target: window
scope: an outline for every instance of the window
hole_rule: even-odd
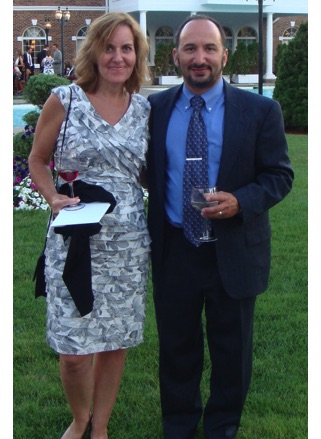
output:
[[[37,56],[44,46],[46,42],[46,38],[45,31],[41,28],[38,26],[30,26],[24,33],[22,37],[23,41],[23,46],[22,50],[24,54],[26,52],[28,47],[32,47],[32,55],[34,64],[37,64]]]
[[[168,26],[163,26],[157,29],[155,36],[155,42],[156,48],[159,43],[173,43],[174,41],[174,34],[172,28],[171,28]]]
[[[89,29],[89,26],[84,26],[79,30],[77,34],[76,47],[76,53],[78,53],[78,51],[81,45],[84,40],[87,33]]]
[[[238,32],[237,39],[237,43],[241,42],[242,40],[245,44],[247,46],[253,43],[254,42],[256,42],[257,38],[256,32],[253,28],[249,27],[244,27]]]
[[[283,44],[288,44],[288,42],[292,40],[295,36],[298,30],[299,29],[294,26],[290,26],[292,27],[287,28],[283,33],[281,37],[279,37]]]
[[[233,37],[232,32],[229,28],[225,27],[223,27],[224,32],[226,37],[226,46],[229,50],[230,52],[232,51],[233,41]]]

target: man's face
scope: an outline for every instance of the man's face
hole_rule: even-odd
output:
[[[223,47],[221,37],[219,30],[213,22],[203,19],[197,19],[186,24],[181,33],[178,49],[173,49],[173,54],[175,65],[180,68],[187,86],[193,93],[198,94],[205,92],[209,89],[221,78],[223,69],[226,64],[228,55],[228,50]]]

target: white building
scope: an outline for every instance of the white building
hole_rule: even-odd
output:
[[[172,42],[177,28],[190,14],[197,13],[207,14],[221,23],[225,31],[229,50],[233,52],[240,40],[248,44],[259,40],[259,4],[262,4],[262,37],[264,60],[264,72],[263,76],[265,80],[275,79],[273,72],[273,61],[277,46],[280,42],[285,43],[293,37],[301,22],[307,20],[308,8],[308,0],[154,0],[66,0],[66,4],[61,4],[61,10],[69,9],[70,19],[65,27],[63,40],[60,25],[55,18],[55,13],[57,6],[52,4],[52,0],[31,1],[23,0],[13,0],[13,54],[18,50],[25,51],[27,46],[33,47],[34,56],[40,51],[46,42],[46,23],[51,22],[49,41],[58,41],[65,53],[64,59],[70,61],[74,58],[86,34],[90,21],[109,11],[122,11],[130,13],[140,24],[148,39],[150,47],[149,64],[153,67],[156,46],[160,42]]]
[[[157,42],[163,40],[172,41],[175,31],[181,22],[190,14],[199,13],[209,15],[221,23],[226,31],[229,49],[234,51],[239,40],[247,42],[257,41],[259,28],[258,21],[258,10],[259,0],[154,0],[108,0],[108,7],[109,11],[125,11],[134,16],[140,24],[149,40],[150,48],[150,60],[152,65]],[[273,72],[273,58],[274,52],[273,47],[275,23],[282,17],[291,17],[287,28],[276,38],[285,40],[293,35],[296,28],[293,19],[296,15],[308,15],[308,0],[262,0],[263,18],[264,22],[265,60],[266,70],[264,76],[264,80],[275,79]]]

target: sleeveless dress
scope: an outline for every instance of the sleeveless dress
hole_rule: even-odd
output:
[[[143,194],[139,181],[140,171],[145,162],[148,139],[148,121],[150,110],[150,103],[140,94],[132,94],[130,105],[126,113],[116,125],[111,126],[97,113],[81,88],[75,84],[54,88],[53,92],[59,98],[67,112],[72,87],[72,103],[63,148],[77,147],[80,155],[80,168],[78,178],[87,183],[99,185],[114,195],[117,203],[112,213],[104,215],[101,221],[102,227],[99,233],[90,237],[90,244],[94,301],[93,311],[82,318],[62,279],[70,238],[64,241],[63,236],[54,232],[54,227],[50,228],[47,235],[45,272],[47,287],[47,341],[56,352],[64,354],[85,354],[133,347],[143,342],[143,330],[145,315],[145,305],[150,257],[150,239],[147,228]],[[56,147],[61,146],[65,122],[63,122]],[[60,184],[66,183],[61,179]]]
[[[43,73],[46,74],[54,74],[53,62],[54,62],[53,58],[49,59],[46,59],[45,57],[44,64]]]

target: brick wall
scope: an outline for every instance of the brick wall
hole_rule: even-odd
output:
[[[51,6],[55,9],[51,11],[13,11],[13,57],[17,51],[20,50],[24,51],[22,41],[17,41],[17,37],[21,37],[27,28],[31,27],[31,19],[35,18],[38,20],[37,24],[40,28],[44,29],[46,17],[50,19],[52,26],[49,35],[51,39],[48,44],[57,43],[61,50],[61,24],[55,20],[55,11],[61,4],[61,0],[41,0],[41,6]],[[65,62],[71,62],[76,54],[76,42],[72,40],[72,37],[77,35],[78,31],[85,26],[85,19],[89,17],[92,21],[103,13],[99,11],[75,11],[71,10],[71,20],[64,25],[64,56]],[[301,16],[283,17],[274,20],[273,29],[273,48],[275,57],[278,44],[281,43],[279,38],[290,25],[291,20],[295,21],[295,26],[298,27],[302,21],[307,21],[308,17],[306,14]],[[69,6],[104,7],[108,0],[64,0],[62,10]],[[13,6],[34,7],[39,6],[39,0],[13,0]],[[265,36],[266,32],[266,24],[264,20],[263,36]],[[263,49],[265,53],[266,47],[265,40],[263,43]]]
[[[35,18],[37,19],[37,26],[44,30],[45,22],[46,18],[49,18],[52,26],[49,32],[49,46],[56,42],[61,51],[61,37],[62,33],[61,28],[61,22],[54,19],[55,11],[50,12],[46,11],[14,11],[13,24],[14,22],[13,43],[13,56],[15,55],[16,51],[21,50],[24,52],[23,42],[17,40],[18,37],[22,37],[27,28],[32,26],[31,20]],[[64,24],[64,58],[65,62],[72,62],[72,61],[76,54],[76,41],[72,41],[72,37],[77,35],[78,31],[86,25],[84,20],[89,17],[92,21],[101,15],[101,12],[71,11],[71,17],[69,21]],[[28,0],[31,4],[34,0]],[[65,10],[64,6],[61,10]],[[46,42],[44,38],[43,43]],[[93,0],[92,3],[96,3]]]
[[[299,15],[301,16],[283,17],[282,17],[276,20],[274,20],[273,29],[273,56],[277,55],[276,54],[277,49],[278,45],[282,43],[279,39],[280,36],[282,36],[285,30],[291,27],[290,21],[295,21],[295,27],[299,29],[300,23],[308,21],[308,16],[306,15]]]

